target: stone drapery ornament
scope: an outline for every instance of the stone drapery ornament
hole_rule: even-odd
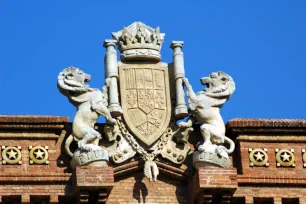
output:
[[[219,166],[226,167],[230,167],[230,161],[227,155],[234,151],[235,146],[234,142],[225,136],[225,126],[222,118],[220,114],[220,109],[223,105],[232,95],[235,89],[235,84],[232,77],[223,72],[213,72],[207,77],[201,78],[202,85],[206,85],[207,88],[202,91],[195,93],[187,78],[182,79],[187,91],[187,95],[189,99],[189,107],[191,111],[191,115],[187,121],[179,124],[180,127],[190,127],[195,120],[201,124],[200,129],[204,142],[198,146],[198,152],[195,152],[193,159],[196,167],[200,165],[206,165],[209,163]],[[229,144],[229,149],[221,145],[225,143],[225,142]]]
[[[91,76],[79,69],[74,67],[68,67],[59,73],[57,85],[59,90],[64,96],[68,97],[68,99],[77,109],[72,126],[72,133],[66,140],[65,148],[67,152],[73,159],[76,165],[83,165],[88,164],[94,161],[108,161],[108,152],[104,150],[98,145],[99,139],[101,139],[101,134],[94,129],[94,125],[100,114],[104,116],[109,124],[115,124],[116,120],[112,118],[111,114],[107,108],[107,101],[108,93],[107,95],[108,79],[102,90],[90,88],[85,82],[89,82],[91,77]],[[69,150],[70,143],[74,140],[78,142],[78,149],[73,153]]]

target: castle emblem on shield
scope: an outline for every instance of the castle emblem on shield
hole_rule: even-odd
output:
[[[138,138],[147,145],[152,145],[163,133],[169,125],[171,110],[167,64],[161,63],[155,64],[144,64],[140,66],[135,64],[119,64],[120,86],[121,101],[123,112],[123,116],[126,123],[131,132]]]

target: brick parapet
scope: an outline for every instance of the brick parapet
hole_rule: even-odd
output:
[[[306,120],[300,119],[273,119],[253,118],[237,118],[228,121],[226,125],[227,134],[230,138],[235,139],[239,135],[248,135],[250,136],[260,134],[272,134],[280,136],[293,135],[302,135],[306,136]]]
[[[284,202],[289,203],[304,203],[306,194],[305,188],[306,180],[303,158],[303,149],[306,149],[306,120],[278,119],[245,119],[240,118],[231,120],[227,124],[227,135],[236,141],[235,160],[234,164],[238,169],[238,174],[237,179],[239,187],[233,196],[235,198],[243,197],[246,203],[259,203],[263,202],[272,203],[280,203]],[[268,165],[260,167],[252,164],[249,158],[250,152],[255,149],[260,149],[265,151],[268,157]],[[283,149],[293,153],[295,159],[294,166],[279,166],[276,157],[276,152]]]
[[[16,116],[4,115],[0,115],[0,130],[8,129],[16,131],[17,130],[50,130],[62,129],[69,119],[68,117],[56,116],[40,116],[20,115]]]
[[[233,162],[238,171],[235,181],[226,176],[225,172],[216,174],[217,179],[213,181],[204,176],[212,174],[211,170],[200,170],[198,177],[198,182],[190,182],[189,186],[195,185],[203,189],[207,186],[211,189],[226,189],[227,184],[233,181],[237,183],[237,189],[234,194],[234,198],[244,198],[246,203],[250,203],[257,199],[273,199],[278,202],[284,198],[293,199],[299,199],[301,203],[305,202],[306,193],[304,189],[306,185],[305,169],[303,166],[302,149],[306,149],[306,139],[305,120],[245,119],[233,119],[227,124],[228,136],[235,138],[237,146],[233,157],[235,161]],[[10,195],[18,196],[22,195],[22,199],[28,201],[39,195],[49,196],[50,202],[56,203],[68,196],[73,197],[74,193],[71,177],[72,171],[69,167],[69,158],[63,151],[63,143],[70,132],[71,125],[66,117],[49,117],[50,124],[45,117],[36,116],[32,121],[31,116],[0,116],[0,138],[0,145],[9,146],[22,146],[22,165],[1,165],[0,178],[0,199],[6,199]],[[144,178],[142,173],[144,162],[140,160],[134,160],[113,167],[113,190],[107,203],[136,202],[146,196],[147,203],[153,202],[158,203],[187,203],[187,195],[181,196],[174,192],[188,192],[188,181],[193,172],[186,164],[179,166],[171,164],[162,160],[155,161],[161,171],[157,182],[150,183]],[[29,146],[37,146],[35,145],[48,146],[50,164],[46,165],[29,165]],[[249,148],[266,148],[269,159],[269,167],[251,167],[249,159]],[[295,167],[277,167],[275,156],[275,149],[293,149],[295,156]],[[203,193],[201,198],[207,201],[214,198],[212,194]],[[96,179],[92,179],[93,186],[98,186],[98,180],[107,178],[102,176]],[[229,202],[230,196],[224,191],[224,203]],[[104,124],[97,124],[97,129],[101,130]],[[140,194],[144,192],[142,196],[134,195],[136,190]],[[96,172],[96,176],[106,173]],[[103,196],[103,192],[99,192],[99,197]],[[38,122],[41,118],[45,122]],[[228,189],[233,189],[228,184]],[[169,200],[166,195],[170,195]]]
[[[226,123],[227,128],[247,127],[251,127],[264,128],[262,127],[269,128],[305,128],[306,130],[306,120],[302,119],[274,119],[254,118],[236,118],[228,121],[227,125]]]

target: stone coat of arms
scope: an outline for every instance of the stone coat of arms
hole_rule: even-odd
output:
[[[141,65],[137,64],[126,64],[122,63],[119,65],[120,85],[120,90],[121,102],[123,110],[123,116],[129,130],[139,139],[148,146],[152,145],[161,136],[168,126],[170,121],[171,113],[170,93],[169,86],[167,64],[163,63],[151,64],[145,64]]]
[[[202,84],[208,87],[202,91],[195,93],[185,77],[183,47],[183,41],[173,41],[170,46],[173,50],[173,62],[169,64],[162,62],[160,52],[165,34],[161,33],[159,27],[155,29],[140,22],[135,22],[119,31],[112,33],[113,40],[105,40],[104,45],[106,49],[105,62],[105,84],[101,90],[91,88],[86,84],[90,79],[90,75],[75,67],[66,68],[58,75],[58,89],[78,109],[73,122],[72,134],[66,140],[65,149],[72,158],[71,165],[92,165],[96,166],[111,165],[118,165],[129,160],[137,155],[145,161],[143,174],[151,180],[156,180],[159,173],[159,167],[155,161],[165,159],[177,165],[182,164],[189,155],[193,155],[193,162],[195,167],[205,165],[228,167],[232,164],[227,154],[232,153],[235,147],[234,143],[226,137],[224,123],[220,114],[220,109],[233,93],[235,89],[235,84],[231,77],[223,72],[214,72],[210,75],[201,79]],[[194,122],[199,123],[202,139],[194,153],[189,142],[189,136],[192,131]],[[103,132],[95,130],[94,125],[99,115],[103,115],[107,122]],[[109,147],[100,146],[99,141],[103,137],[114,144]],[[78,148],[73,152],[69,149],[72,142],[77,142]],[[116,47],[120,50],[121,59],[118,63]],[[229,149],[223,146],[224,142],[229,144]],[[177,123],[177,120],[185,118],[184,122]],[[186,98],[190,99],[187,106]]]

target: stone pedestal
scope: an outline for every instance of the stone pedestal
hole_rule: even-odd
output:
[[[193,153],[193,164],[196,168],[205,167],[209,167],[207,168],[214,167],[218,167],[229,168],[232,164],[231,160],[227,157],[222,157],[217,154],[213,152],[209,152],[201,151],[203,152],[197,151]]]
[[[74,172],[73,179],[73,185],[77,196],[79,196],[79,203],[105,203],[114,185],[114,176],[112,167],[104,166],[77,166]]]
[[[105,150],[98,146],[93,144],[89,144],[92,148],[92,150],[90,151],[85,151],[78,148],[74,153],[71,161],[71,165],[73,169],[77,166],[83,166],[81,165],[92,166],[107,166],[108,164],[109,158],[108,151]]]
[[[191,182],[190,187],[191,203],[229,203],[232,196],[238,187],[237,176],[237,172],[236,168],[229,168],[207,167],[199,167],[196,173],[190,182]]]

